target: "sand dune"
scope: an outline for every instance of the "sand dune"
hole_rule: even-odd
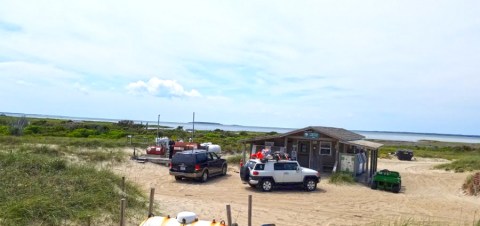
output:
[[[338,186],[329,184],[325,175],[315,192],[308,192],[294,188],[283,188],[266,193],[251,188],[241,183],[238,172],[238,166],[230,166],[227,176],[213,178],[206,183],[199,183],[195,181],[186,180],[178,182],[172,177],[168,175],[168,167],[150,163],[138,163],[131,161],[114,168],[115,172],[140,185],[148,195],[151,187],[155,187],[156,191],[155,198],[158,211],[163,215],[169,214],[173,216],[182,211],[191,211],[196,213],[201,220],[220,219],[226,220],[226,205],[231,204],[233,220],[241,225],[247,225],[247,214],[248,194],[253,196],[253,225],[259,225],[267,223],[274,223],[278,226],[289,225],[380,225],[411,222],[424,223],[431,225],[472,225],[475,219],[480,219],[480,197],[465,196],[461,190],[461,186],[468,173],[455,173],[432,169],[440,160],[421,158],[411,162],[395,160],[380,159],[378,169],[387,169],[400,171],[403,182],[401,192],[397,194],[383,191],[373,190],[363,185],[346,185]]]

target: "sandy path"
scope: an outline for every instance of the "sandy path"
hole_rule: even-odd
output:
[[[431,166],[438,164],[440,160],[420,159],[411,162],[380,159],[378,169],[387,169],[399,171],[402,177],[402,191],[398,194],[374,190],[362,185],[350,185],[338,186],[329,184],[324,177],[315,192],[307,192],[294,188],[283,188],[267,193],[261,192],[241,183],[238,172],[238,166],[230,167],[227,176],[213,178],[206,183],[200,183],[190,180],[178,182],[168,175],[168,167],[149,163],[137,163],[133,161],[114,167],[114,171],[139,185],[149,194],[150,187],[155,187],[156,191],[155,198],[158,210],[163,215],[169,214],[173,216],[182,211],[191,211],[197,213],[200,219],[206,220],[213,219],[226,219],[226,205],[231,204],[233,220],[241,225],[247,225],[247,212],[248,194],[253,196],[253,226],[268,223],[274,223],[278,226],[289,225],[361,225],[370,224],[379,225],[399,223],[405,223],[413,220],[417,222],[425,222],[431,225],[471,225],[475,218],[480,219],[480,198],[463,195],[460,188],[468,173],[453,173],[440,170],[433,170]]]

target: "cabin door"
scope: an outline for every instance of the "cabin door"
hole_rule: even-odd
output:
[[[298,144],[297,160],[302,167],[309,167],[309,163],[310,157],[309,159],[310,153],[310,141],[299,141]]]

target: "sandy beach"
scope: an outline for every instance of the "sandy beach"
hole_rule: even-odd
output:
[[[114,171],[128,180],[139,185],[148,196],[151,187],[155,187],[155,198],[157,214],[174,216],[181,211],[193,211],[203,220],[226,220],[226,204],[231,205],[233,222],[243,225],[247,225],[248,203],[248,196],[252,194],[253,202],[253,225],[273,223],[278,226],[297,225],[397,225],[409,222],[415,225],[421,223],[428,225],[472,225],[474,221],[480,219],[480,197],[473,197],[464,195],[461,189],[462,184],[469,173],[456,173],[432,169],[434,165],[446,160],[418,158],[414,161],[401,161],[394,159],[379,159],[378,168],[399,171],[402,177],[402,188],[399,194],[384,191],[372,190],[368,187],[360,184],[352,185],[333,185],[328,183],[328,175],[324,175],[315,192],[306,192],[297,188],[282,188],[266,193],[252,188],[240,182],[238,166],[229,166],[228,176],[211,178],[207,183],[201,183],[191,180],[185,180],[178,182],[168,174],[168,167],[151,163],[138,163],[132,160],[114,167]]]

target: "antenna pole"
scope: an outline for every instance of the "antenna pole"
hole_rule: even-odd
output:
[[[195,112],[193,112],[193,123],[192,138],[192,142],[194,142],[195,128]]]
[[[159,128],[160,114],[158,114],[157,128],[157,139],[159,136]]]

